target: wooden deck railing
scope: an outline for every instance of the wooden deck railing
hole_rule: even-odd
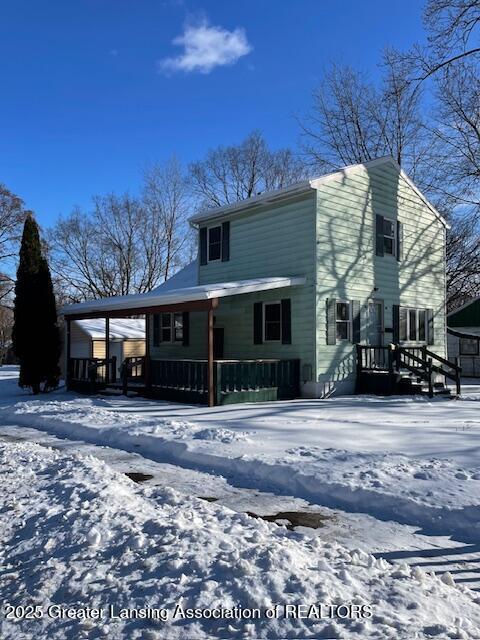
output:
[[[433,396],[433,373],[438,373],[455,382],[457,395],[461,394],[461,368],[457,359],[453,362],[446,359],[429,350],[425,345],[418,347],[406,347],[398,345],[373,346],[356,344],[357,356],[357,378],[365,372],[387,372],[392,375],[402,370],[407,370],[429,384],[429,394]]]
[[[298,397],[299,391],[299,382],[300,360],[279,360],[230,360],[214,361],[214,384],[216,400],[216,404],[221,404],[222,395],[233,394],[240,392],[254,392],[266,389],[276,389],[278,399]],[[152,389],[170,390],[173,395],[182,393],[200,402],[207,398],[208,393],[207,360],[150,360],[150,377]]]
[[[70,358],[68,365],[68,385],[72,387],[83,387],[87,388],[87,384],[95,392],[101,384],[103,386],[110,382],[115,382],[117,373],[117,359],[114,355],[111,359],[99,358]]]

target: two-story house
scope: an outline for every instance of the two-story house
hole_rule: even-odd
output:
[[[211,404],[302,396],[320,397],[357,391],[385,393],[420,390],[426,385],[432,394],[435,382],[445,376],[459,377],[454,365],[446,361],[445,296],[445,238],[448,225],[390,156],[361,164],[230,205],[204,211],[189,220],[198,233],[198,260],[148,294],[111,298],[77,304],[64,309],[68,327],[71,319],[102,317],[108,318],[144,314],[146,319],[145,390],[150,396],[189,401],[207,401]],[[85,379],[83,372],[94,369],[96,364],[70,363],[70,386]],[[111,383],[106,365],[106,383]]]

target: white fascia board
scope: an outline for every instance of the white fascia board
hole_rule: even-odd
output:
[[[148,294],[126,296],[116,299],[104,299],[89,303],[81,303],[62,308],[60,314],[65,315],[80,314],[92,312],[129,310],[149,306],[157,306],[190,302],[237,295],[305,284],[306,278],[302,277],[276,277],[254,280],[220,283],[187,288],[156,295]]]

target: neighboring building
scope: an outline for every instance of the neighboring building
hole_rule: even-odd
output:
[[[459,358],[463,376],[468,377],[480,377],[480,297],[472,300],[448,314],[447,320],[448,330],[448,355],[449,359]]]
[[[201,401],[208,391],[210,404],[298,395],[323,398],[333,393],[352,393],[361,375],[375,371],[374,384],[380,383],[379,371],[398,375],[398,369],[420,372],[426,378],[427,356],[446,358],[445,313],[445,249],[446,223],[391,157],[348,167],[321,177],[192,216],[190,223],[198,232],[198,260],[168,282],[147,294],[106,299],[74,305],[63,310],[67,319],[145,313],[148,320],[146,371],[148,392],[164,397]],[[409,364],[402,350],[413,349]],[[442,376],[442,365],[434,366],[433,371]],[[388,344],[398,346],[393,356]]]
[[[117,377],[119,377],[122,364],[126,357],[145,356],[145,321],[141,319],[114,319],[109,322],[110,356],[116,358]],[[105,319],[83,319],[71,322],[71,339],[70,354],[72,358],[87,358],[102,359],[106,358]]]

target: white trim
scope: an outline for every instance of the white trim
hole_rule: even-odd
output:
[[[189,218],[190,225],[194,227],[203,222],[223,217],[228,214],[235,215],[249,209],[274,202],[305,193],[339,177],[384,164],[391,164],[398,172],[401,177],[419,197],[441,223],[449,230],[450,226],[439,212],[428,200],[403,170],[393,157],[389,156],[373,159],[373,160],[347,166],[322,176],[315,177],[275,191],[269,191],[233,204],[218,207],[203,211]]]
[[[402,340],[400,336],[400,315],[399,318],[399,342],[404,345],[428,345],[429,332],[427,308],[421,307],[406,306],[400,305],[400,309],[405,309],[407,313],[406,332],[407,336],[407,340]],[[418,337],[420,328],[419,317],[419,312],[424,312],[425,316],[425,340],[414,340],[410,339],[410,311],[415,311],[416,315],[415,320],[415,328],[416,334]]]
[[[335,314],[335,330],[336,342],[352,342],[353,332],[353,317],[352,300],[336,299]],[[348,320],[338,320],[337,310],[337,306],[339,303],[348,305],[348,313],[349,317]],[[337,322],[347,323],[347,338],[337,338]]]
[[[302,276],[275,276],[263,278],[207,284],[170,290],[163,293],[161,287],[148,293],[106,298],[67,306],[62,308],[60,313],[65,315],[106,311],[124,310],[140,308],[146,306],[157,306],[218,298],[302,285],[306,283],[306,278]]]
[[[397,220],[395,220],[386,216],[383,216],[383,220],[386,220],[392,224],[393,232],[393,236],[386,235],[384,231],[384,226],[383,228],[383,232],[382,234],[384,239],[383,248],[383,256],[389,256],[397,258],[397,244],[398,240],[397,235]],[[385,249],[385,238],[390,238],[393,242],[393,249],[392,253],[386,252]]]

